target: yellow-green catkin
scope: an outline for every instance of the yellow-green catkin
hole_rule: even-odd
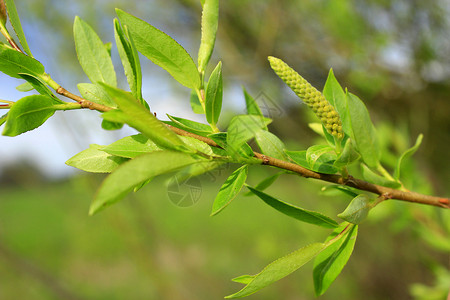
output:
[[[342,139],[344,135],[342,129],[342,124],[339,115],[335,109],[325,98],[322,93],[315,88],[295,71],[280,59],[271,56],[268,58],[272,68],[279,77],[294,91],[296,95],[302,99],[304,103],[308,105],[318,117],[329,133],[338,139]]]

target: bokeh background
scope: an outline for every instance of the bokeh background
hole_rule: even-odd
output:
[[[312,242],[324,240],[329,232],[280,215],[255,198],[242,195],[216,217],[209,217],[212,202],[223,181],[237,166],[230,165],[201,177],[191,185],[180,186],[179,193],[195,197],[194,205],[182,208],[171,201],[166,177],[157,180],[118,204],[93,217],[87,217],[88,206],[104,176],[78,172],[63,164],[66,160],[92,143],[105,144],[135,132],[128,128],[112,132],[101,131],[99,114],[88,111],[72,111],[57,114],[40,128],[16,138],[0,137],[0,299],[218,299],[239,289],[230,279],[239,275],[256,273],[273,260]],[[365,101],[386,151],[383,160],[388,169],[395,165],[395,157],[413,144],[418,134],[424,133],[424,142],[408,166],[407,187],[420,192],[449,196],[450,94],[450,2],[445,0],[417,1],[399,1],[228,0],[221,3],[218,37],[210,68],[222,59],[224,70],[224,111],[219,125],[223,130],[232,116],[245,110],[242,85],[257,99],[265,113],[275,120],[269,129],[285,140],[290,150],[301,150],[316,142],[317,136],[306,126],[314,117],[271,71],[267,61],[267,55],[280,57],[321,90],[331,67],[342,85]],[[446,299],[449,287],[450,217],[449,212],[423,206],[392,202],[380,205],[361,226],[354,254],[342,274],[321,299]],[[76,60],[72,31],[73,18],[77,14],[94,27],[105,42],[114,42],[112,22],[116,6],[143,19],[174,37],[196,59],[200,36],[200,2],[196,0],[111,1],[23,0],[16,3],[32,51],[57,82],[76,93],[76,83],[89,82]],[[142,58],[144,77],[144,96],[160,119],[167,114],[202,121],[202,117],[190,112],[189,92],[173,80],[161,69]],[[286,201],[334,216],[344,209],[349,199],[318,192],[323,184],[302,178],[283,176],[267,191]],[[256,294],[248,299],[313,299],[312,263]],[[16,100],[26,95],[13,89],[22,82],[0,73],[0,99]],[[249,183],[253,185],[276,170],[256,166],[250,172]],[[124,73],[113,45],[113,58],[118,75]],[[121,75],[120,86],[126,88],[126,79]]]

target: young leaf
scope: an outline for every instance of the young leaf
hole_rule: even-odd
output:
[[[255,278],[255,275],[243,275],[232,279],[233,282],[235,282],[247,285],[248,284]]]
[[[288,160],[286,155],[284,151],[285,147],[284,143],[275,135],[268,131],[264,130],[258,130],[255,135],[255,140],[261,150],[262,153],[269,156],[282,160]]]
[[[120,109],[123,114],[114,117],[125,118],[118,122],[124,122],[142,133],[149,138],[159,146],[164,148],[178,150],[183,147],[183,143],[178,136],[169,129],[148,110],[140,104],[138,100],[129,93],[107,85],[101,84]],[[117,118],[109,121],[118,121]]]
[[[222,65],[220,61],[213,71],[208,82],[206,90],[206,97],[205,95],[206,100],[205,107],[206,119],[212,126],[216,126],[219,118],[222,106],[223,89],[222,74]]]
[[[82,96],[87,100],[96,103],[115,108],[117,107],[117,105],[105,90],[103,87],[98,84],[84,83],[78,83],[77,87]]]
[[[364,179],[372,183],[379,185],[388,187],[395,188],[395,189],[401,187],[401,184],[398,182],[390,180],[386,178],[375,173],[371,170],[365,165],[361,163],[362,169],[362,174]]]
[[[220,189],[220,190],[215,199],[213,205],[212,209],[211,216],[215,215],[225,208],[235,198],[242,188],[245,183],[247,177],[248,171],[248,165],[243,165],[243,166],[234,171],[227,179]]]
[[[25,35],[22,28],[17,10],[15,5],[14,0],[4,0],[7,8],[7,10],[11,24],[15,31],[18,38],[25,52],[31,57],[33,57],[33,56],[26,40]]]
[[[331,156],[326,152],[330,149],[326,148],[330,146],[317,145],[317,147],[315,146],[310,147],[309,152],[305,151],[284,151],[289,157],[295,163],[307,169],[326,174],[335,174],[339,170],[335,167],[334,167],[332,161],[330,164],[330,159],[333,159],[333,156]]]
[[[244,96],[246,104],[246,113],[249,115],[254,115],[262,117],[264,117],[264,116],[259,106],[253,97],[243,88]],[[267,125],[264,129],[264,130],[268,130]]]
[[[109,173],[116,169],[118,166],[128,160],[127,158],[115,156],[103,151],[102,148],[103,146],[92,144],[89,148],[77,154],[68,160],[66,164],[84,171],[95,173]]]
[[[211,127],[205,124],[177,117],[176,117],[166,114],[173,123],[171,125],[176,127],[205,137],[212,133],[212,131]]]
[[[354,162],[360,158],[360,156],[358,152],[357,153],[353,147],[353,145],[351,140],[349,137],[346,142],[341,154],[339,156],[334,163],[334,167],[335,166],[339,168],[346,166]]]
[[[158,146],[142,134],[138,134],[123,138],[109,145],[105,146],[99,149],[112,155],[128,158],[134,158],[138,156],[143,154],[161,150]]]
[[[306,158],[309,165],[314,169],[314,166],[318,163],[325,163],[336,160],[336,155],[333,148],[329,146],[323,145],[315,145],[310,147],[309,147],[306,152]]]
[[[367,216],[370,210],[373,206],[372,205],[371,200],[368,196],[364,194],[360,194],[353,199],[347,207],[342,213],[338,214],[338,217],[350,223],[356,224],[360,224]]]
[[[338,226],[337,222],[330,218],[326,216],[316,212],[306,210],[301,208],[287,203],[272,197],[247,185],[247,188],[267,204],[282,213],[298,220],[304,222],[320,226],[327,228],[335,228]]]
[[[40,126],[50,117],[54,114],[55,110],[53,107],[56,104],[60,104],[60,102],[52,97],[40,95],[31,95],[18,100],[12,107],[9,112],[6,124],[3,133],[6,136],[17,136],[27,131],[32,130]]]
[[[40,78],[33,75],[27,74],[18,74],[21,78],[25,79],[29,85],[31,85],[33,89],[34,89],[42,95],[53,97],[55,100],[61,102],[59,103],[64,103],[64,102],[58,99],[48,87]]]
[[[340,117],[342,124],[344,133],[350,136],[352,131],[351,128],[350,121],[347,108],[347,101],[345,93],[335,77],[332,69],[330,69],[328,77],[324,87],[323,94],[326,99],[334,106]]]
[[[170,151],[158,151],[142,155],[131,160],[123,164],[107,177],[101,186],[95,198],[90,207],[89,215],[92,215],[109,205],[122,199],[128,193],[132,191],[135,187],[140,185],[151,178],[160,175],[174,171],[203,160],[199,158],[195,158],[187,153]]]
[[[403,153],[399,159],[396,167],[394,173],[394,178],[397,180],[401,179],[400,178],[401,173],[402,169],[402,164],[404,160],[409,158],[410,157],[417,151],[420,146],[422,142],[423,136],[423,134],[420,134],[417,138],[414,146],[410,148]]]
[[[368,110],[362,101],[356,96],[350,93],[346,94],[349,115],[352,132],[351,136],[364,162],[370,167],[375,168],[379,163],[380,153],[378,141],[375,129],[370,118]]]
[[[138,51],[171,74],[178,82],[187,87],[193,89],[199,89],[201,84],[200,77],[196,66],[192,59],[183,47],[168,35],[149,24],[117,8],[116,12],[122,25],[127,27]]]
[[[232,148],[228,147],[227,140],[228,133],[224,132],[220,132],[218,133],[214,133],[207,136],[208,137],[217,143],[221,148],[229,150],[226,155],[230,155],[231,154],[236,155],[236,151]],[[238,149],[237,154],[241,157],[246,158],[250,158],[254,156],[254,154],[252,148],[246,143],[245,143]]]
[[[44,66],[38,61],[31,57],[25,55],[9,47],[4,44],[0,43],[0,71],[12,77],[20,78],[20,74],[30,74],[38,77],[44,74],[45,70]]]
[[[84,71],[92,83],[102,82],[115,87],[117,85],[116,76],[110,55],[99,37],[90,25],[77,16],[75,18],[73,30],[76,49],[79,62]]]
[[[322,295],[329,287],[341,272],[352,254],[356,240],[358,227],[357,225],[349,225],[345,222],[333,231],[331,235],[327,238],[326,243],[336,238],[340,239],[333,243],[324,250],[315,258],[313,274],[315,291],[316,296]],[[337,237],[344,229],[347,225],[352,227],[341,237]]]
[[[26,83],[20,84],[20,85],[16,87],[16,91],[17,90],[21,92],[28,92],[33,90],[35,88],[28,82],[24,82]]]
[[[125,28],[126,34],[122,29],[117,19],[114,19],[114,26],[115,38],[118,50],[119,55],[125,72],[130,89],[134,97],[140,100],[143,105],[142,88],[142,79],[141,68],[139,59],[137,51],[135,47],[132,38],[129,36],[127,28],[126,30]]]
[[[224,298],[241,298],[250,295],[267,286],[285,277],[298,269],[312,259],[318,254],[325,249],[327,245],[323,243],[313,243],[287,255],[278,259],[267,266],[259,273],[253,276],[245,275],[245,279],[241,282],[248,282],[246,286],[236,293]]]
[[[198,54],[198,68],[199,72],[204,73],[205,70],[210,58],[213,51],[215,42],[218,25],[219,11],[219,0],[206,0],[202,6],[203,8],[201,24],[201,41]]]
[[[193,112],[197,114],[205,114],[205,111],[200,101],[196,91],[193,89],[192,88],[190,95],[190,104]]]
[[[258,116],[250,115],[239,115],[234,117],[230,122],[228,129],[227,140],[227,149],[235,153],[240,149],[245,142],[254,137],[257,132],[261,130],[271,122],[270,119]]]
[[[115,122],[111,122],[106,120],[102,120],[101,127],[106,130],[117,130],[122,128],[123,127],[123,123]]]

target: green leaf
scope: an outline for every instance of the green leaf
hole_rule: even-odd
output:
[[[45,71],[44,66],[38,61],[31,57],[25,55],[9,47],[4,44],[0,43],[0,71],[12,77],[16,78],[20,78],[20,74],[31,74],[39,77],[43,75]]]
[[[122,128],[123,127],[123,123],[115,122],[111,122],[106,120],[102,120],[101,127],[106,130],[117,130]]]
[[[350,223],[356,224],[360,224],[367,216],[371,208],[373,207],[371,199],[365,194],[360,194],[353,199],[347,207],[342,213],[338,214],[338,217]]]
[[[77,85],[77,87],[83,98],[84,98],[89,101],[100,104],[110,107],[116,108],[117,106],[116,104],[103,87],[98,84],[85,83],[81,83]]]
[[[336,238],[340,239],[329,246],[316,257],[314,263],[313,277],[314,279],[315,293],[317,297],[325,293],[328,288],[341,272],[348,261],[353,251],[357,235],[358,226],[350,225],[351,227],[343,236],[339,237],[337,236],[349,225],[345,222],[333,231],[333,232],[328,238],[326,242],[328,242]]]
[[[190,95],[190,104],[193,112],[197,114],[205,114],[205,111],[203,107],[195,90],[193,89],[192,88]]]
[[[399,159],[396,167],[394,171],[394,178],[397,180],[401,179],[400,178],[401,173],[402,169],[402,164],[404,160],[409,158],[410,157],[417,151],[421,144],[423,139],[423,134],[420,134],[417,138],[414,146],[413,146],[404,152]]]
[[[84,71],[92,83],[102,82],[115,87],[117,84],[115,71],[109,54],[100,38],[93,29],[93,28],[80,18],[77,15],[75,18],[73,32],[74,30],[74,37],[77,54],[79,62]]]
[[[352,131],[350,121],[350,119],[347,108],[347,100],[346,95],[342,88],[335,77],[332,69],[330,69],[328,77],[324,87],[323,94],[326,99],[332,104],[338,113],[340,117],[342,124],[344,133],[350,136]]]
[[[310,211],[304,209],[287,203],[272,197],[247,185],[247,188],[267,204],[282,213],[288,216],[296,219],[300,221],[320,226],[327,228],[335,228],[338,226],[337,222],[330,218],[322,214],[316,212]]]
[[[218,25],[219,11],[219,0],[206,0],[202,6],[203,7],[201,25],[201,41],[198,54],[198,70],[202,73],[204,72],[212,54],[214,47]]]
[[[127,158],[115,156],[105,152],[102,150],[103,146],[91,144],[89,148],[77,154],[68,160],[66,164],[84,171],[95,173],[109,173],[113,171],[121,164],[128,160]]]
[[[16,87],[16,91],[17,90],[21,92],[28,92],[34,89],[34,87],[28,82],[24,82],[26,83],[20,84],[20,85]]]
[[[128,29],[122,30],[118,20],[114,18],[114,26],[115,38],[118,50],[119,56],[121,60],[130,89],[134,97],[138,99],[145,105],[142,95],[142,76],[140,63],[137,51],[134,44],[132,39],[128,33]]]
[[[53,98],[48,96],[38,95],[32,95],[23,98],[14,103],[9,112],[6,124],[3,133],[6,136],[16,136],[28,131],[32,130],[40,126],[50,117],[54,114],[55,110],[54,105],[61,103]]]
[[[232,279],[233,282],[241,283],[246,285],[250,283],[255,277],[255,275],[243,275]]]
[[[206,99],[205,108],[206,118],[209,123],[214,126],[217,124],[220,114],[222,106],[223,89],[222,74],[222,65],[220,61],[213,71],[208,82],[206,90],[205,99]]]
[[[212,131],[211,127],[205,124],[177,117],[172,116],[167,114],[168,118],[174,123],[171,125],[189,132],[197,134],[205,137],[212,133]]]
[[[193,89],[199,89],[201,84],[200,77],[196,66],[192,59],[183,47],[168,35],[149,24],[117,8],[116,12],[122,25],[127,26],[130,34],[136,46],[136,49],[153,62],[161,67],[171,74],[178,82],[187,87]]]
[[[271,122],[270,119],[258,116],[250,115],[239,115],[232,118],[229,125],[227,133],[227,150],[232,152],[237,153],[244,143],[255,136],[257,132],[261,130]]]
[[[225,208],[235,198],[242,188],[245,183],[247,177],[248,171],[248,165],[243,165],[243,166],[234,171],[227,179],[220,189],[220,190],[215,199],[213,205],[212,209],[211,216],[215,215]]]
[[[140,155],[156,151],[163,150],[145,136],[141,134],[137,134],[123,138],[107,146],[102,147],[101,150],[112,155],[128,158],[134,158]]]
[[[346,142],[341,154],[338,157],[334,163],[334,166],[341,168],[347,166],[356,161],[361,157],[358,152],[354,149],[353,144],[350,138],[346,140]]]
[[[372,183],[379,185],[397,189],[397,188],[401,187],[401,183],[387,179],[375,173],[371,170],[365,165],[361,163],[362,169],[362,175],[364,179]]]
[[[248,115],[254,115],[262,117],[264,117],[264,116],[259,106],[253,97],[243,88],[244,96],[246,104],[246,111]],[[267,125],[264,129],[264,130],[268,130]]]
[[[263,191],[272,185],[280,175],[287,173],[284,171],[280,171],[282,172],[279,172],[266,178],[257,184],[254,188],[255,189],[261,191]],[[250,191],[249,191],[245,194],[245,196],[249,196],[253,193]]]
[[[89,215],[92,215],[109,205],[120,200],[135,188],[151,178],[159,175],[175,171],[181,168],[195,163],[202,160],[198,158],[195,158],[189,154],[185,153],[166,150],[167,151],[157,151],[139,156],[123,164],[107,177],[101,186],[95,198],[90,207]]]
[[[315,145],[308,148],[306,152],[306,160],[309,166],[309,169],[313,170],[317,172],[328,174],[333,174],[338,173],[339,169],[333,165],[335,158],[336,160],[336,155],[333,148],[329,146],[323,145]]]
[[[7,8],[7,10],[11,24],[22,46],[24,51],[30,56],[33,57],[33,56],[26,40],[25,35],[22,28],[18,13],[15,5],[14,0],[4,0]]]
[[[333,164],[332,160],[327,163],[327,156],[324,156],[323,158],[316,160],[312,167],[309,163],[307,159],[307,150],[299,151],[286,151],[285,152],[292,161],[297,164],[309,170],[321,173],[328,174],[335,174],[339,170]],[[313,161],[314,157],[313,155],[314,153],[312,149],[310,152],[310,161],[314,162]],[[329,146],[324,146],[327,147]]]
[[[265,130],[258,130],[255,135],[255,140],[261,150],[262,153],[269,156],[282,160],[288,160],[288,159],[284,151],[285,149],[285,145],[277,136],[270,132]]]
[[[349,115],[352,132],[351,138],[355,143],[357,149],[363,160],[369,167],[376,168],[379,163],[380,154],[379,145],[375,129],[370,118],[368,110],[362,101],[356,96],[350,93],[346,94]]]
[[[126,119],[123,122],[136,129],[152,140],[154,143],[163,148],[178,150],[185,147],[183,147],[183,143],[178,136],[169,129],[148,110],[140,104],[138,100],[129,93],[107,85],[101,84],[110,96],[118,106],[122,113],[121,117]],[[109,120],[110,121],[117,122],[117,119]]]
[[[33,90],[34,89],[42,95],[52,97],[57,101],[61,102],[59,103],[64,103],[64,102],[58,99],[48,87],[40,78],[33,75],[27,74],[18,74],[20,77],[27,81],[28,84],[32,86]]]
[[[227,155],[232,155],[230,154],[236,155],[236,151],[228,146],[227,143],[227,139],[228,133],[224,132],[220,132],[218,133],[214,133],[207,136],[208,137],[218,144],[221,148],[226,149],[225,151],[227,151]],[[240,158],[252,158],[254,155],[254,153],[251,147],[246,143],[245,143],[238,149],[237,154],[238,154]],[[242,162],[239,158],[237,161]],[[249,162],[251,161],[247,160],[245,161]]]
[[[278,259],[267,266],[259,273],[253,276],[245,275],[247,280],[242,280],[245,282],[249,281],[245,287],[236,293],[224,298],[241,298],[250,295],[267,286],[287,276],[301,267],[326,248],[326,244],[322,243],[313,243],[287,255]]]
[[[0,126],[4,124],[7,120],[7,118],[8,114],[4,114],[4,115],[0,117]]]

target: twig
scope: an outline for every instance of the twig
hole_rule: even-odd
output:
[[[392,199],[435,206],[450,209],[450,199],[433,196],[425,195],[413,192],[398,190],[374,184],[349,176],[346,178],[340,175],[324,174],[309,170],[299,165],[254,152],[254,156],[262,161],[263,164],[294,172],[306,178],[312,178],[324,181],[343,185],[370,192],[381,196],[385,199]],[[167,125],[170,129],[179,135],[193,137],[214,147],[219,147],[214,141],[206,137],[200,136],[183,130],[169,125]]]

